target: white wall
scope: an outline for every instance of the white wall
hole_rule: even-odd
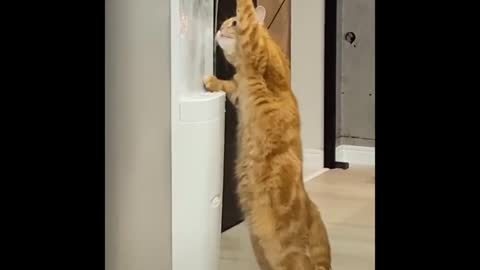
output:
[[[303,147],[311,149],[323,149],[323,135],[324,115],[323,111],[324,89],[324,0],[297,0],[291,2],[291,56],[292,84],[293,90],[297,97],[299,103],[302,125],[302,133]]]
[[[106,0],[106,7],[106,131],[106,183],[105,250],[106,270],[171,270],[171,203],[170,108],[170,1],[146,0]]]

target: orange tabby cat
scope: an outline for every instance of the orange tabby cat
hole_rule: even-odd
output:
[[[300,135],[300,122],[297,101],[291,89],[289,63],[279,47],[271,38],[263,24],[265,10],[262,6],[255,9],[251,0],[237,0],[237,16],[225,21],[215,38],[223,50],[227,60],[236,68],[236,73],[233,80],[227,81],[208,76],[204,79],[205,87],[211,91],[225,91],[232,102],[237,105],[239,121],[237,129],[239,152],[236,162],[237,190],[240,200],[240,205],[249,227],[253,247],[258,263],[262,270],[327,270],[331,269],[330,247],[326,230],[316,206],[309,198],[304,187],[302,171],[302,149]]]

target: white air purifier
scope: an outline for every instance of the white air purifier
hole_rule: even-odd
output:
[[[172,177],[171,181],[172,203],[172,270],[218,270],[221,228],[224,140],[225,93],[209,93],[205,91],[202,81],[204,75],[213,74],[214,48],[214,8],[215,0],[172,0],[170,16],[171,24],[171,121]]]

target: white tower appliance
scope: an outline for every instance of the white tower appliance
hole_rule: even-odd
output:
[[[217,270],[220,246],[223,178],[224,132],[225,93],[207,93],[203,87],[202,78],[208,74],[213,74],[214,42],[214,8],[215,0],[172,0],[170,16],[171,22],[171,107],[172,179],[172,270]]]
[[[223,175],[225,97],[223,93],[208,93],[204,90],[202,80],[204,75],[213,73],[214,47],[214,0],[106,0],[105,25],[106,126],[105,195],[105,270],[217,270],[220,246]]]

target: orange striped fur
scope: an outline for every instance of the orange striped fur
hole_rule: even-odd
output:
[[[273,41],[263,23],[266,10],[262,7],[254,8],[252,0],[237,0],[237,16],[225,21],[216,35],[216,39],[228,61],[235,67],[236,73],[233,79],[228,81],[220,80],[213,76],[208,76],[203,80],[208,91],[224,91],[237,108],[239,120],[237,129],[239,150],[236,162],[237,190],[240,200],[240,205],[248,224],[253,248],[258,263],[262,270],[331,270],[330,247],[326,229],[315,204],[311,201],[304,187],[302,171],[302,149],[298,105],[290,85],[290,66],[288,60],[277,44]]]

